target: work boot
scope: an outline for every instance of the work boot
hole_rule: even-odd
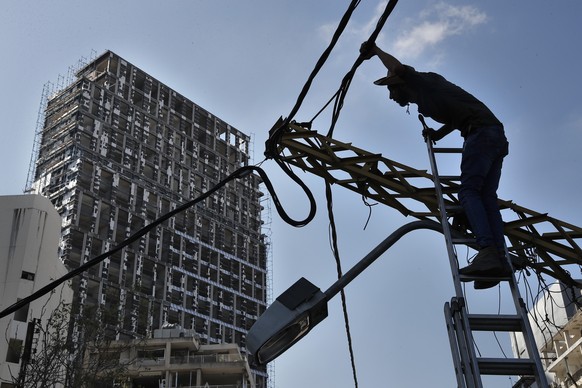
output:
[[[497,286],[500,282],[500,280],[475,280],[474,283],[474,289],[479,290],[491,288]]]
[[[473,276],[494,277],[501,276],[501,277],[509,275],[510,271],[507,265],[504,261],[504,258],[500,256],[496,248],[494,247],[487,247],[480,250],[471,264],[459,270],[460,275]]]
[[[493,279],[481,280],[475,279],[474,284],[474,289],[478,290],[491,288],[496,286],[501,281],[498,279]],[[498,277],[508,277],[512,275],[512,271],[507,261],[506,257],[501,253],[499,257],[503,268],[499,273],[494,276]]]

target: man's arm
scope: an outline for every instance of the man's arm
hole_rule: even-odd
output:
[[[449,124],[444,124],[442,127],[437,130],[427,127],[423,129],[422,134],[425,138],[426,139],[427,137],[431,140],[435,142],[440,140],[452,132],[455,129]]]
[[[370,42],[364,42],[360,48],[360,52],[364,57],[366,59],[370,59],[376,54],[381,61],[391,74],[397,74],[403,70],[404,68],[403,64],[396,58],[390,54],[382,50],[376,45]]]

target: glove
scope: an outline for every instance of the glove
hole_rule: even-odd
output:
[[[367,60],[371,58],[375,55],[376,55],[375,50],[376,45],[372,42],[366,41],[360,46],[360,55],[364,58],[362,59]]]

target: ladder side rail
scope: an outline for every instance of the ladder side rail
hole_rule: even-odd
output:
[[[474,345],[474,340],[470,328],[464,304],[464,298],[451,298],[454,325],[457,341],[460,351],[460,355],[462,362],[463,372],[469,388],[483,388],[479,367],[478,360]]]
[[[457,255],[454,248],[447,211],[444,200],[434,149],[431,141],[428,138],[426,142],[429,159],[441,221],[446,243],[450,266],[456,293],[454,300],[453,316],[455,324],[455,329],[466,380],[470,388],[482,388],[482,384],[477,357],[474,346],[474,341],[468,318],[464,301],[464,294],[459,275]]]
[[[462,288],[458,270],[458,262],[456,253],[453,246],[451,232],[449,226],[448,217],[444,203],[442,189],[440,181],[436,159],[432,145],[432,141],[426,141],[429,158],[438,204],[440,216],[446,243],[447,251],[449,258],[451,271],[453,278],[456,295],[459,298],[463,298],[464,294]]]
[[[464,376],[463,370],[464,366],[461,360],[461,352],[459,346],[457,337],[456,326],[454,322],[453,316],[449,302],[446,302],[444,308],[444,313],[446,322],[446,326],[449,339],[449,343],[453,360],[458,387],[456,388],[467,388]]]
[[[549,388],[549,386],[541,359],[539,350],[535,341],[535,337],[529,320],[527,307],[521,296],[517,285],[517,281],[514,273],[511,274],[512,279],[509,281],[509,285],[513,299],[517,312],[521,319],[522,331],[526,348],[528,353],[529,358],[533,361],[536,370],[535,377],[539,388]],[[510,266],[512,262],[508,261]],[[506,253],[506,258],[507,257],[507,250]]]

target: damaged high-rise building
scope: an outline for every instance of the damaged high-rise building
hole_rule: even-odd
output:
[[[72,269],[109,250],[152,221],[212,188],[236,169],[249,163],[250,137],[231,126],[112,52],[108,51],[78,70],[74,79],[47,100],[42,129],[37,132],[36,163],[29,179],[30,189],[49,198],[62,216],[60,255],[67,268]],[[120,339],[149,335],[166,324],[176,324],[187,330],[195,330],[203,344],[236,343],[245,349],[245,334],[267,306],[267,243],[262,224],[260,177],[251,173],[246,178],[232,181],[201,203],[179,214],[75,279],[74,292],[76,301],[84,310],[104,306],[115,312],[112,331]]]

